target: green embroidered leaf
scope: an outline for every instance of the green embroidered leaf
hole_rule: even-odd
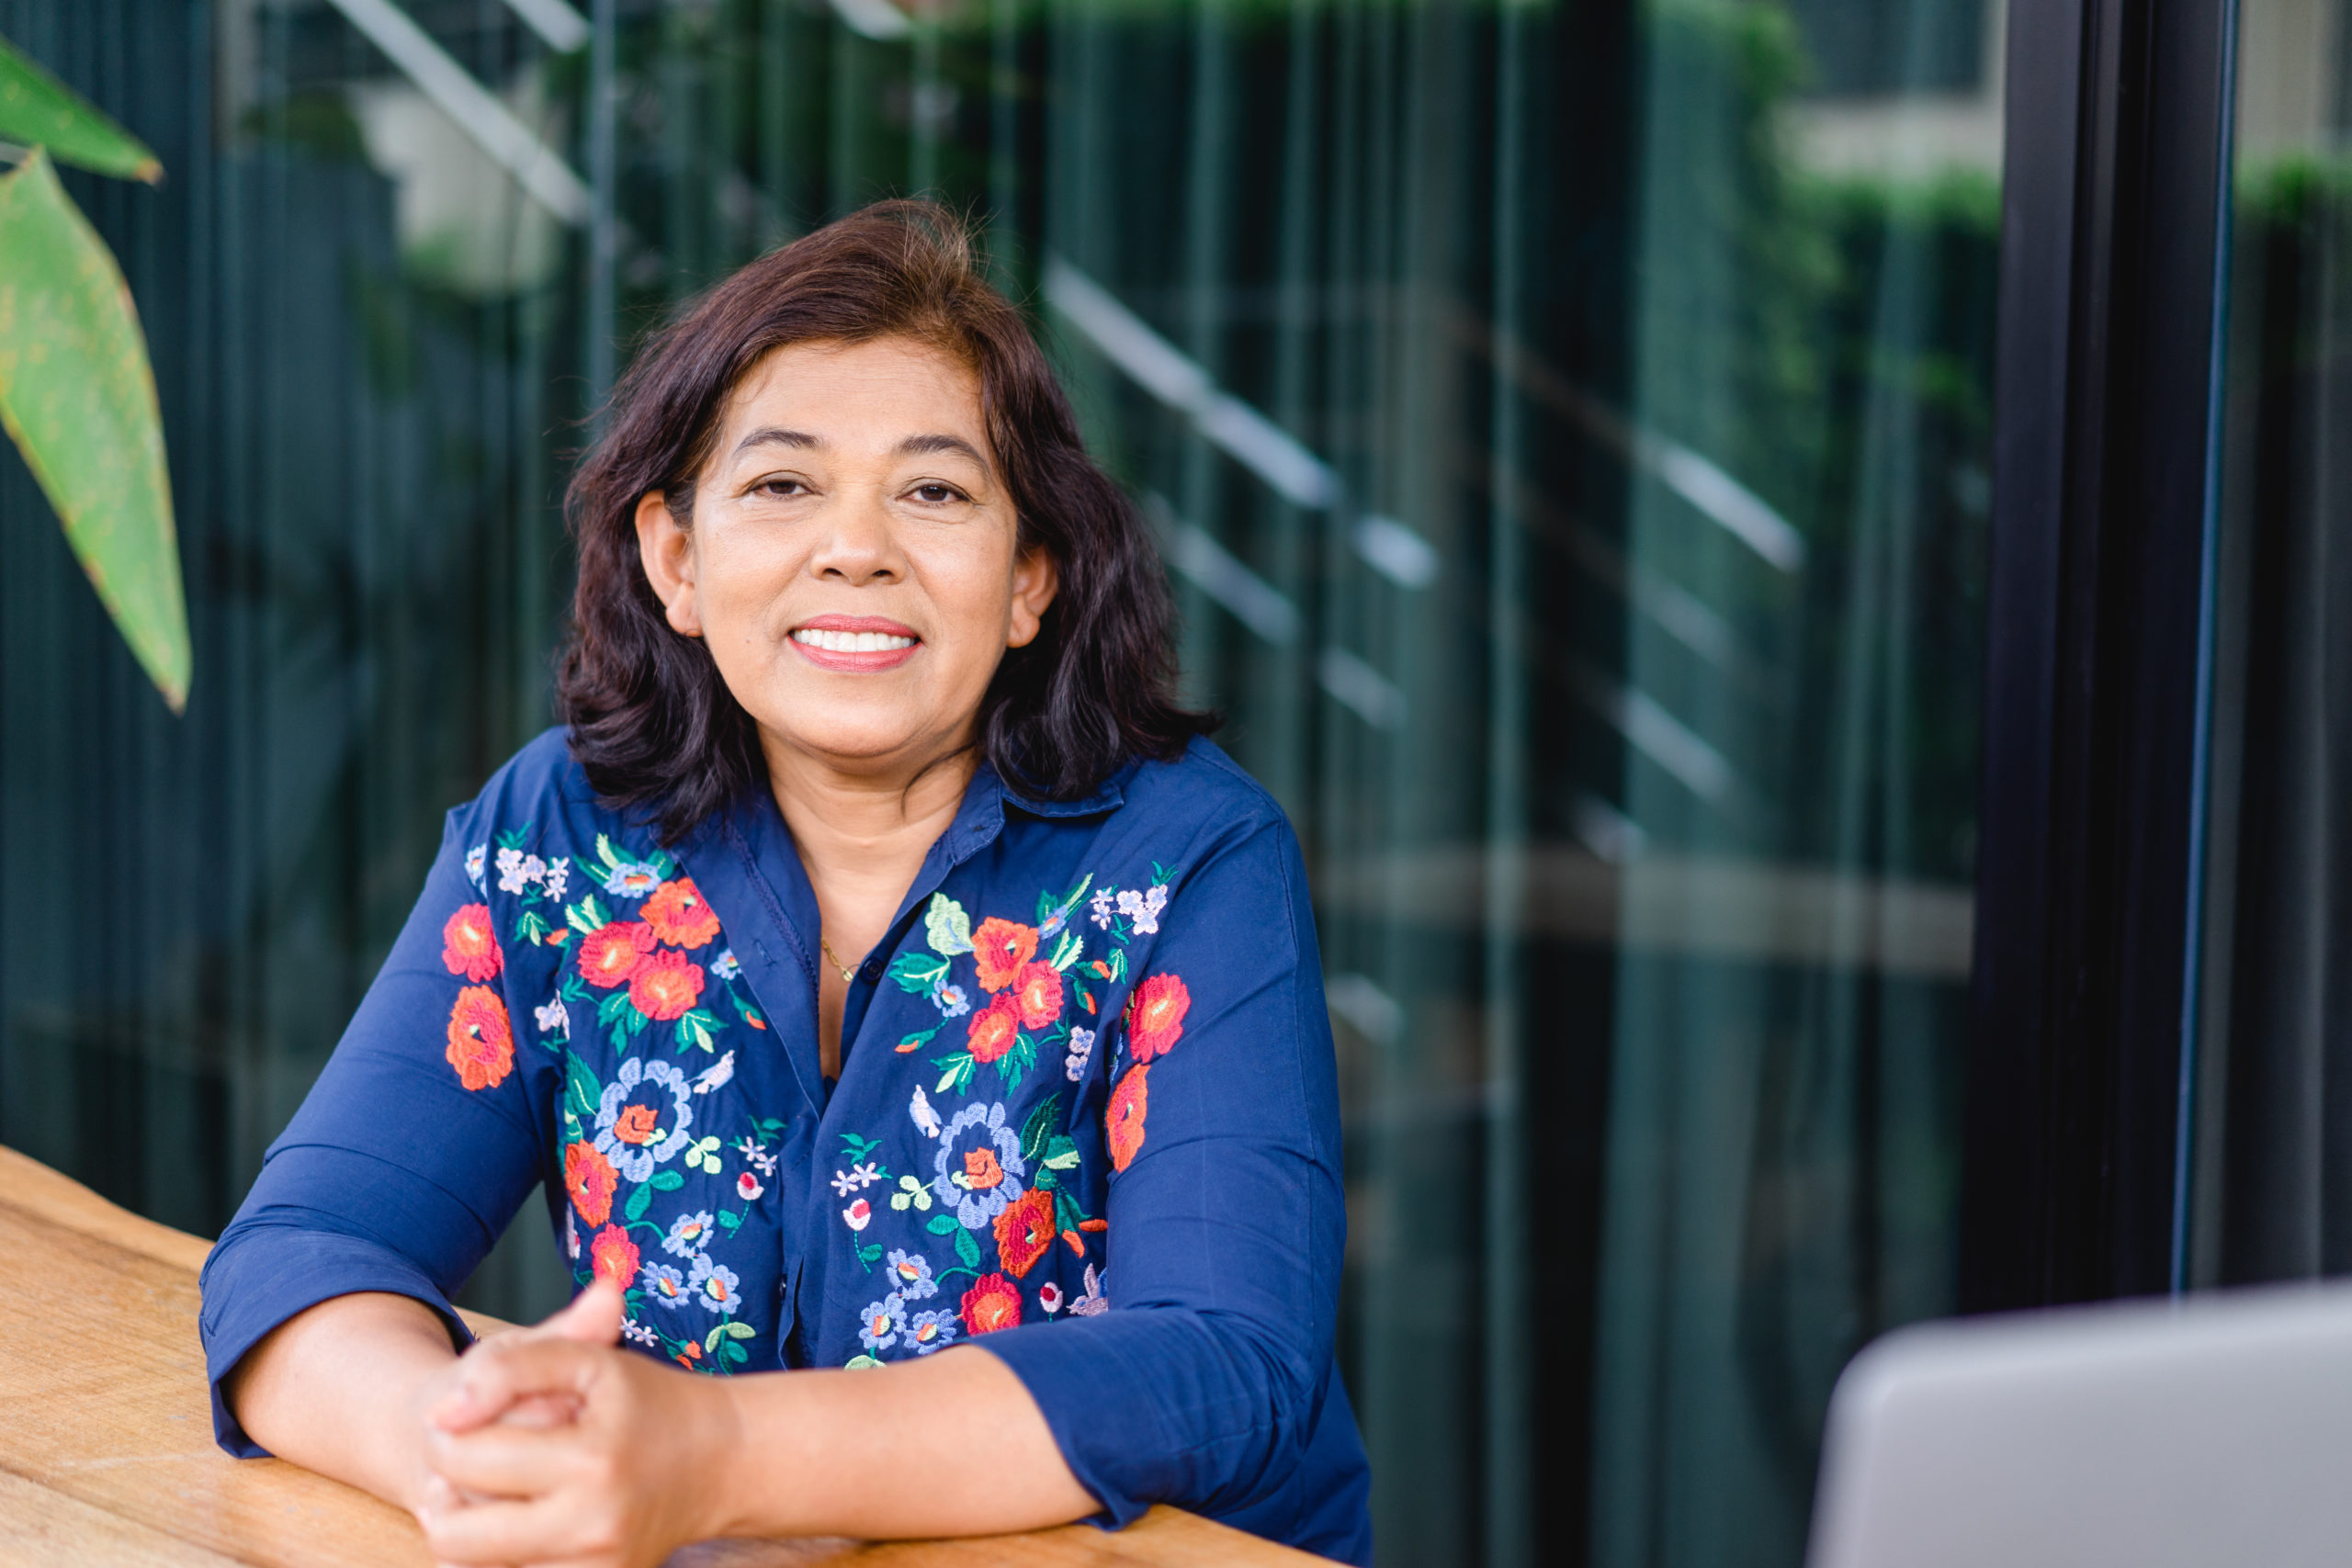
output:
[[[1081,1007],[1090,1013],[1096,1011],[1096,1003],[1092,995],[1081,982],[1073,982],[1073,989]]]
[[[632,1009],[626,989],[616,989],[608,993],[600,1004],[597,1010],[597,1020],[600,1024],[610,1024]]]
[[[897,1045],[897,1050],[901,1053],[910,1052],[926,1043],[941,1032],[942,1025],[935,1025],[931,1029],[909,1034]]]
[[[933,1065],[945,1068],[934,1088],[933,1093],[945,1093],[952,1088],[959,1094],[967,1093],[976,1065],[975,1058],[967,1053],[954,1053],[933,1060]]]
[[[1016,1033],[1014,1044],[995,1064],[1003,1089],[1009,1093],[1017,1087],[1035,1062],[1037,1052],[1036,1042],[1026,1032]]]
[[[880,1146],[880,1140],[866,1138],[854,1133],[840,1134],[842,1143],[842,1158],[853,1164],[864,1162],[872,1152]]]
[[[1044,1153],[1060,1118],[1059,1097],[1048,1095],[1033,1111],[1024,1123],[1021,1136],[1021,1152],[1024,1162],[1035,1163]]]
[[[731,1364],[741,1365],[748,1364],[748,1352],[733,1337],[729,1337],[720,1346],[720,1354],[723,1360]],[[741,1326],[730,1323],[728,1326],[732,1327]]]
[[[1072,1139],[1066,1135],[1057,1135],[1050,1140],[1041,1164],[1044,1168],[1057,1170],[1075,1168],[1080,1162],[1080,1155]]]
[[[1152,885],[1157,886],[1163,886],[1170,881],[1170,874],[1161,863],[1155,861],[1152,865]]]
[[[566,919],[570,926],[584,934],[591,934],[610,923],[593,894],[583,897],[580,903],[566,908]]]
[[[1066,972],[1082,954],[1085,946],[1082,939],[1077,932],[1065,931],[1058,942],[1050,964],[1057,971]]]
[[[112,254],[61,186],[49,156],[38,149],[0,180],[0,420],[62,524],[65,537],[124,641],[175,714],[185,711],[192,658],[161,419],[153,370],[128,285]],[[8,76],[7,62],[21,59],[0,46],[0,112],[20,106],[25,81]]]
[[[743,1213],[732,1211],[721,1211],[717,1217],[717,1222],[723,1229],[731,1234],[738,1230],[743,1220]]]
[[[672,1191],[682,1188],[685,1179],[675,1171],[662,1171],[655,1174],[648,1184],[649,1188],[663,1191]]]
[[[721,1330],[731,1339],[749,1339],[754,1337],[756,1331],[749,1325],[734,1320],[729,1320],[721,1325]]]
[[[545,936],[551,928],[548,921],[537,912],[526,909],[518,918],[516,924],[517,936],[521,941],[533,945],[541,944]]]
[[[885,1364],[870,1355],[859,1354],[844,1363],[844,1370],[858,1371],[876,1369]]]
[[[1085,1217],[1067,1190],[1057,1190],[1056,1204],[1057,1228],[1066,1232],[1078,1231]]]
[[[665,880],[673,877],[677,870],[676,863],[667,852],[657,848],[645,863],[658,876]]]
[[[926,936],[931,949],[943,956],[951,956],[973,951],[970,919],[960,905],[944,895],[934,893],[925,913]]]
[[[718,1326],[713,1328],[704,1339],[703,1348],[707,1353],[716,1352],[720,1343],[726,1337],[727,1323],[722,1323]]]
[[[946,976],[949,967],[947,961],[910,951],[898,954],[888,966],[888,975],[905,992],[919,995],[925,994]]]
[[[957,1224],[955,1233],[956,1250],[966,1266],[978,1268],[980,1258],[979,1248],[971,1232]]]
[[[653,1190],[652,1187],[641,1185],[633,1191],[625,1206],[624,1213],[627,1219],[633,1222],[641,1219],[651,1201]]]
[[[857,1255],[861,1260],[869,1264],[882,1257],[885,1248],[877,1243],[859,1248]]]
[[[161,180],[164,169],[152,152],[123,128],[0,38],[0,141],[43,149],[57,162],[112,176],[153,184]]]
[[[607,870],[618,870],[625,863],[618,858],[605,835],[599,833],[596,838],[595,845],[599,857]]]
[[[1040,1190],[1052,1190],[1058,1185],[1057,1179],[1050,1168],[1041,1167],[1035,1171],[1034,1185]]]
[[[943,1213],[933,1217],[926,1224],[926,1229],[931,1235],[943,1235],[959,1227],[959,1222],[952,1216]]]
[[[567,1107],[581,1116],[593,1115],[598,1111],[604,1089],[593,1069],[572,1051],[564,1052],[566,1061]]]

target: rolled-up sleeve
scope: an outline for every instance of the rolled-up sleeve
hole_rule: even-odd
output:
[[[992,1334],[978,1342],[1012,1367],[1040,1407],[1077,1479],[1102,1502],[1108,1523],[1125,1524],[1162,1500],[1283,1538],[1331,1500],[1305,1495],[1311,1477],[1348,1473],[1349,1467],[1309,1462],[1331,1393],[1334,1325],[1344,1238],[1335,1069],[1302,861],[1289,825],[1277,817],[1236,826],[1172,890],[1110,1065],[1106,1269],[1101,1283],[1109,1311]],[[1319,1442],[1345,1444],[1358,1471],[1363,1460],[1342,1395]],[[1170,1041],[1164,1024],[1182,985],[1181,1032]]]
[[[435,1309],[460,1346],[470,1337],[450,1303],[540,1179],[545,1139],[535,1120],[537,1066],[519,1045],[509,998],[510,969],[489,899],[467,874],[472,808],[453,813],[421,898],[323,1072],[290,1123],[267,1151],[260,1176],[203,1268],[201,1322],[218,1440],[241,1458],[262,1454],[220,1402],[220,1382],[265,1335],[297,1314],[334,1296],[367,1291],[405,1294]]]

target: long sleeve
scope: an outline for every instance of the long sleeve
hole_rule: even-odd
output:
[[[1106,1199],[1108,1267],[1100,1283],[1110,1310],[993,1334],[976,1341],[1008,1362],[1037,1402],[1073,1472],[1119,1525],[1164,1500],[1283,1539],[1315,1533],[1310,1517],[1362,1500],[1309,1495],[1309,1473],[1361,1471],[1361,1451],[1332,1371],[1334,1324],[1344,1235],[1335,1070],[1302,862],[1289,826],[1269,808],[1266,816],[1234,824],[1170,894],[1108,1063],[1105,1152],[1114,1168]],[[1355,1553],[1344,1536],[1324,1546]]]
[[[391,1292],[424,1302],[442,1315],[458,1345],[469,1337],[450,1303],[540,1178],[548,1139],[535,1112],[541,1049],[519,1043],[511,967],[490,897],[478,881],[486,838],[469,832],[481,806],[453,812],[420,900],[315,1087],[266,1156],[263,1172],[203,1269],[201,1327],[212,1387],[216,1438],[238,1456],[261,1454],[220,1404],[220,1382],[269,1330],[321,1301],[356,1292]]]

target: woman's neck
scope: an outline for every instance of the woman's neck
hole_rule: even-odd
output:
[[[820,1045],[825,1076],[838,1076],[846,980],[840,968],[856,965],[882,938],[933,841],[952,824],[978,763],[977,750],[967,744],[902,766],[867,771],[846,770],[771,741],[765,748],[770,784],[816,897],[822,921],[820,939],[832,963],[820,971]]]

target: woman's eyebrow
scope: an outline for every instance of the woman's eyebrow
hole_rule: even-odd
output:
[[[803,432],[775,427],[763,427],[748,433],[738,444],[734,453],[739,456],[756,446],[772,444],[804,449],[821,447],[824,444],[818,436]]]
[[[899,455],[906,456],[949,452],[964,454],[985,469],[989,466],[984,455],[969,442],[955,435],[944,434],[911,434],[900,442],[897,449]]]

